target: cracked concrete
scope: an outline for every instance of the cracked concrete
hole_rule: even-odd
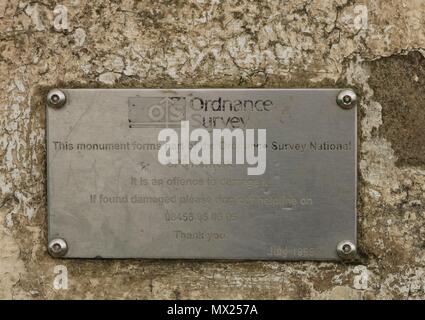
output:
[[[215,0],[167,1],[104,0],[32,1],[0,0],[0,219],[0,298],[195,298],[348,299],[393,298],[410,299],[425,298],[425,217],[424,204],[425,178],[422,128],[425,116],[421,95],[423,91],[425,35],[424,27],[425,3],[421,0],[325,0],[225,1]],[[347,265],[328,263],[150,261],[109,261],[53,260],[46,254],[45,131],[44,124],[43,89],[56,86],[81,87],[306,87],[354,86],[361,95],[359,109],[359,247],[362,257],[361,265]],[[58,263],[68,267],[69,281],[68,290],[56,290],[53,284],[54,268]]]

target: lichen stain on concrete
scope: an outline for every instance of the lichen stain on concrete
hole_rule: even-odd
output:
[[[281,299],[421,298],[425,298],[425,197],[424,146],[420,126],[424,118],[420,96],[424,83],[423,55],[425,46],[424,26],[425,1],[332,0],[244,1],[109,1],[99,0],[89,1],[67,0],[61,2],[68,9],[69,27],[61,30],[54,26],[56,1],[0,1],[0,298],[195,298],[262,298]],[[92,260],[54,260],[46,252],[45,136],[43,102],[45,89],[60,86],[83,87],[283,87],[354,86],[360,95],[359,110],[359,246],[362,256],[361,265],[311,262],[242,262],[127,260],[120,261]],[[60,291],[53,287],[54,267],[59,264],[67,266],[69,274],[69,289]]]
[[[420,52],[414,51],[406,55],[397,55],[376,60],[370,63],[371,74],[369,83],[373,90],[375,99],[382,105],[382,125],[379,132],[384,137],[390,142],[397,158],[396,165],[401,166],[425,166],[425,101],[424,97],[425,79],[425,58]]]

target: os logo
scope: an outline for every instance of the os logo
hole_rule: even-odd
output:
[[[135,97],[129,98],[128,110],[129,114],[129,128],[175,128],[180,127],[180,122],[187,119],[187,115],[186,98],[184,97],[168,96],[170,97]]]

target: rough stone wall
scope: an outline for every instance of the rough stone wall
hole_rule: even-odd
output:
[[[194,0],[182,1],[160,0],[25,1],[17,0],[0,0],[0,298],[31,299],[54,298],[267,298],[275,299],[312,298],[326,299],[425,298],[425,133],[425,103],[423,97],[425,79],[425,0],[292,0],[258,1]],[[242,262],[127,260],[114,261],[54,260],[46,252],[45,134],[43,96],[47,89],[58,86],[69,87],[309,87],[355,86],[361,98],[359,109],[359,175],[358,230],[361,261],[354,265],[331,263]],[[54,282],[58,264],[68,269],[68,289],[55,289]]]

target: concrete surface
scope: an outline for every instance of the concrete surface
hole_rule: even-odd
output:
[[[343,299],[408,299],[425,298],[425,146],[424,141],[425,103],[423,98],[425,79],[425,0],[304,0],[244,1],[196,0],[186,1],[154,0],[34,1],[0,0],[0,298],[27,299],[62,298],[178,298]],[[58,86],[83,87],[321,87],[354,86],[361,96],[359,108],[359,194],[358,211],[360,262],[356,265],[329,263],[149,261],[107,261],[53,260],[46,251],[45,135],[43,97],[47,89]]]

